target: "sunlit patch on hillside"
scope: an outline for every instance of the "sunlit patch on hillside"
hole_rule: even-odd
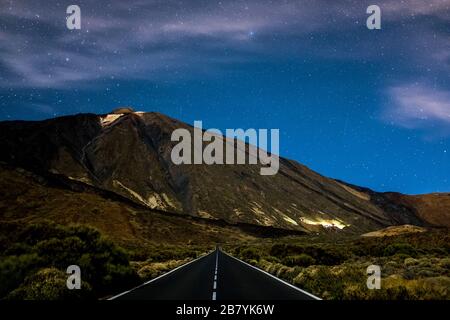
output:
[[[141,117],[146,113],[142,111],[135,111],[131,108],[120,108],[116,110],[115,110],[110,113],[100,117],[100,122],[102,126],[107,126],[111,124],[117,120],[121,117],[126,114],[132,113],[137,115]]]
[[[298,225],[298,223],[289,217],[287,216],[283,216],[283,219],[288,222],[295,225]]]
[[[335,228],[342,229],[349,226],[350,225],[345,224],[341,221],[333,219],[321,219],[319,218],[315,220],[310,219],[302,217],[300,219],[303,223],[311,225],[320,225],[324,227],[325,228]]]
[[[102,117],[100,117],[101,124],[102,126],[106,126],[114,122],[124,114],[107,114],[106,116]]]

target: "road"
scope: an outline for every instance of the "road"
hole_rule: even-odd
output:
[[[316,300],[316,297],[241,261],[217,249],[211,253],[182,266],[164,275],[135,288],[111,298],[111,300]]]

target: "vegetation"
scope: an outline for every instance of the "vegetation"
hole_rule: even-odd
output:
[[[136,252],[132,255],[135,261],[131,263],[133,267],[144,282],[159,276],[202,255],[206,253],[212,249],[212,246],[187,246],[165,245],[161,245],[159,246],[152,246],[143,251]]]
[[[276,240],[270,240],[225,247],[234,255],[256,266],[324,299],[380,299],[384,300],[399,299],[450,299],[450,237],[447,230],[436,231],[381,238],[371,238],[328,236],[310,237],[293,237]],[[368,275],[366,273],[368,266],[373,264],[381,267],[382,280],[380,290],[369,290],[366,285]]]
[[[128,288],[130,285],[139,283],[139,278],[134,269],[130,266],[126,252],[101,236],[99,232],[92,228],[80,226],[72,226],[66,227],[49,223],[32,224],[22,229],[16,225],[9,225],[15,232],[2,233],[4,237],[0,240],[0,297],[10,299],[22,298],[27,299],[34,299],[38,297],[45,299],[88,298],[101,296],[115,290]],[[67,290],[66,285],[67,275],[66,270],[69,265],[79,265],[82,271],[82,290]]]
[[[7,297],[14,300],[50,300],[94,298],[92,288],[85,280],[82,284],[81,290],[68,290],[66,287],[67,274],[53,267],[51,268],[44,268],[25,278],[25,279],[21,285],[10,293],[9,293]]]
[[[24,227],[14,223],[0,223],[0,299],[52,300],[79,299],[93,299],[100,298],[129,289],[147,280],[154,278],[170,270],[195,258],[209,250],[209,247],[195,246],[177,246],[173,245],[149,246],[144,250],[126,251],[102,236],[100,232],[90,227],[82,226],[64,226],[46,222],[35,224],[30,224]],[[78,265],[81,270],[81,277],[82,281],[81,290],[68,290],[66,284],[68,276],[66,270],[69,265]]]
[[[224,245],[224,249],[234,255],[324,299],[450,299],[450,236],[447,230],[434,231],[389,237],[374,238],[332,234],[315,236],[294,236],[275,239],[266,238],[256,241],[236,242],[232,245]],[[52,223],[44,222],[32,224],[0,223],[0,299],[54,300],[63,299],[98,299],[129,289],[143,282],[154,278],[211,250],[213,245],[196,245],[154,244],[126,250],[114,244],[95,229],[84,226],[63,226]],[[80,265],[82,272],[82,290],[68,290],[66,286],[67,275],[66,270],[68,265]],[[367,279],[366,268],[372,264],[381,266],[382,278],[380,290],[368,290],[366,284]]]

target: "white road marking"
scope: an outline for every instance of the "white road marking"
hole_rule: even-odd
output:
[[[218,266],[218,251],[220,250],[217,250],[216,258],[215,271],[217,274]]]
[[[322,299],[318,297],[295,286],[283,280],[278,278],[271,274],[261,269],[247,263],[235,257],[234,257],[223,251],[221,252],[223,253],[231,258],[248,266],[265,274],[275,279],[292,288],[316,300],[322,300]]]
[[[215,267],[214,280],[213,287],[212,300],[216,300],[217,295],[216,291],[217,287],[217,278],[218,260],[218,250],[219,252],[218,248],[216,251],[216,260]]]

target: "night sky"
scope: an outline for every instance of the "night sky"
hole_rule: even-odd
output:
[[[43,1],[39,0],[17,1],[0,0],[0,120],[26,119],[33,120],[83,112],[106,113],[118,106],[129,105],[140,111],[158,111],[192,124],[194,120],[202,120],[204,128],[280,128],[280,155],[299,161],[322,174],[381,191],[398,191],[406,193],[450,192],[450,0],[330,1],[268,1],[262,0],[122,1]],[[81,30],[67,30],[66,25],[66,7],[72,4],[81,6]],[[382,11],[382,30],[368,30],[366,8],[372,4],[378,4]]]

